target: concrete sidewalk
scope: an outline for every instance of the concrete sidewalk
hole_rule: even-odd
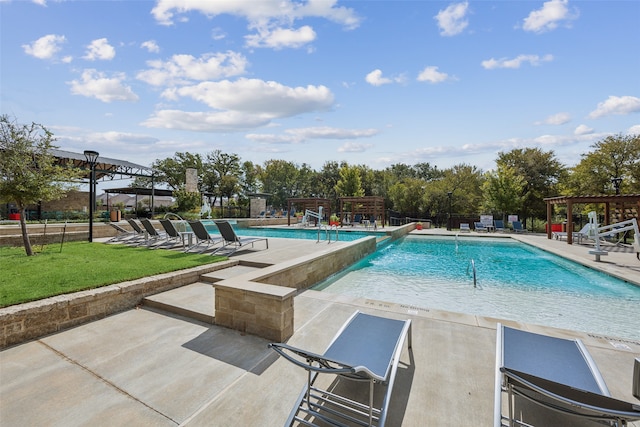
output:
[[[306,380],[306,372],[275,356],[263,339],[153,308],[142,307],[4,350],[0,354],[0,425],[5,426],[214,426],[279,426],[283,424]],[[496,320],[477,316],[410,307],[397,304],[305,291],[295,298],[295,333],[288,343],[321,353],[342,324],[356,309],[384,316],[413,321],[413,351],[404,350],[389,413],[388,426],[419,426],[452,425],[493,426],[493,411]],[[633,359],[640,356],[640,342],[604,337],[513,322],[502,322],[509,325],[557,336],[581,338],[590,351],[614,397],[640,404],[631,394]],[[203,298],[201,292],[179,296],[188,307],[191,298],[195,310]],[[586,248],[555,246],[561,242],[550,242],[550,249],[584,251]],[[269,250],[251,255],[266,262]],[[521,239],[537,239],[533,235]],[[607,261],[613,265],[615,256]]]

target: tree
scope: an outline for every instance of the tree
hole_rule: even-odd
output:
[[[495,213],[499,213],[504,220],[504,215],[513,212],[517,212],[522,209],[524,182],[522,177],[518,175],[514,169],[504,166],[499,166],[496,171],[486,172],[485,177],[486,179],[482,185],[482,189],[484,197],[482,207],[485,212]]]
[[[432,166],[427,162],[422,162],[412,166],[416,173],[416,177],[422,179],[426,181],[432,181],[443,177],[443,171],[438,170],[437,166]]]
[[[389,190],[389,197],[394,207],[394,209],[406,215],[417,218],[421,217],[425,209],[425,183],[422,179],[414,178],[406,178],[392,185]]]
[[[203,179],[203,184],[204,190],[211,192],[214,196],[213,202],[214,206],[218,197],[222,200],[226,197],[228,201],[238,192],[240,188],[239,184],[241,172],[240,157],[236,154],[232,154],[224,153],[220,150],[216,150],[206,155],[207,162],[204,164]]]
[[[339,197],[363,197],[365,193],[362,185],[359,168],[356,166],[350,166],[345,164],[340,170],[340,177],[335,188],[336,192]]]
[[[3,114],[0,118],[0,171],[0,199],[15,202],[20,213],[20,223],[22,236],[26,254],[30,257],[33,253],[26,225],[26,209],[28,205],[57,199],[63,196],[71,189],[76,187],[72,182],[80,178],[86,171],[75,169],[66,168],[57,164],[55,156],[51,154],[51,149],[58,148],[52,144],[55,140],[52,133],[42,125],[34,123],[29,125],[18,123]]]
[[[581,162],[571,169],[563,193],[576,195],[597,194],[605,192],[615,192],[612,178],[622,178],[619,189],[621,193],[635,193],[640,186],[640,135],[622,136],[621,134],[607,137],[593,145],[594,151],[582,155]]]
[[[283,207],[287,207],[287,198],[300,196],[296,193],[297,185],[297,181],[299,174],[298,166],[292,162],[281,160],[269,160],[264,163],[263,171],[260,178],[262,182],[264,191],[271,194],[270,201],[272,206]]]
[[[184,187],[186,180],[186,170],[190,168],[198,170],[200,183],[202,182],[203,164],[200,154],[184,153],[177,152],[173,157],[155,161],[152,166],[153,170],[157,174],[156,178],[158,183],[166,183],[171,189],[176,190]]]
[[[506,153],[500,152],[496,162],[498,167],[508,167],[513,169],[517,175],[521,177],[525,184],[522,190],[523,203],[519,215],[525,219],[531,216],[542,218],[546,218],[546,204],[543,199],[557,195],[559,191],[559,182],[566,172],[566,168],[556,159],[553,151],[544,152],[538,148],[527,148],[523,149],[515,149]]]

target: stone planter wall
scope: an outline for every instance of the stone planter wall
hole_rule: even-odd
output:
[[[236,264],[239,261],[224,261],[218,263],[201,266],[181,271],[163,274],[107,286],[91,290],[82,291],[0,309],[0,349],[102,318],[115,313],[136,307],[144,297],[199,281],[201,274],[210,272]]]

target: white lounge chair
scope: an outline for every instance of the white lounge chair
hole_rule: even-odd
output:
[[[322,425],[343,426],[348,425],[375,426],[384,427],[390,399],[400,358],[407,335],[409,350],[411,346],[411,321],[391,319],[367,314],[356,311],[341,328],[325,352],[321,355],[280,343],[268,345],[287,360],[308,371],[308,383],[303,389],[285,425],[289,426],[299,423],[303,425]],[[319,374],[329,374],[352,380],[365,381],[369,383],[369,402],[360,402],[345,396],[336,394],[337,387],[332,387],[332,392],[322,389],[314,385]],[[379,407],[374,407],[373,397],[376,384],[386,388],[383,401]]]
[[[572,237],[577,243],[581,243],[582,240],[590,238],[594,234],[591,232],[592,226],[590,223],[587,223],[580,231],[572,233]],[[568,232],[552,232],[552,236],[557,240],[567,239]]]
[[[469,223],[460,223],[460,232],[469,232],[471,231]]]
[[[619,427],[624,426],[628,422],[640,419],[640,405],[622,401],[611,397],[608,389],[594,361],[586,348],[579,339],[563,339],[506,327],[498,323],[497,328],[497,343],[496,347],[494,427],[509,426],[536,426],[566,425],[575,419],[582,422],[569,425],[584,425],[585,420],[593,420]],[[507,415],[503,414],[502,397],[507,394]],[[540,410],[541,407],[549,410]]]

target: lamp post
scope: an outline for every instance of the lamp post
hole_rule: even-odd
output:
[[[87,162],[88,162],[90,169],[90,178],[89,182],[90,186],[89,219],[89,242],[93,242],[93,214],[95,203],[95,168],[97,160],[99,153],[95,151],[89,150],[85,150],[84,153]]]
[[[449,205],[449,212],[448,219],[447,230],[450,231],[452,227],[451,223],[452,221],[452,197],[453,191],[452,193],[451,191],[447,193]]]
[[[615,177],[610,179],[614,187],[617,196],[618,195],[620,194],[620,185],[622,181],[622,178],[620,177]]]

